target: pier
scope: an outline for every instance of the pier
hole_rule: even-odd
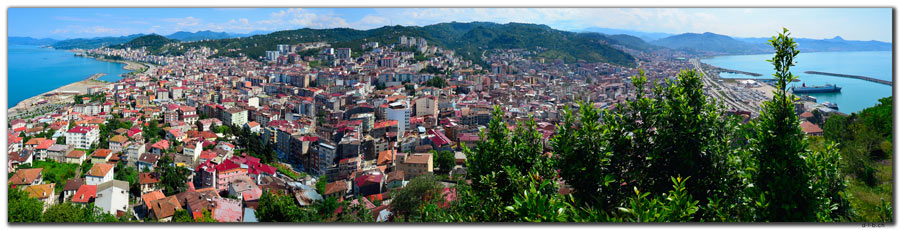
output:
[[[720,73],[724,72],[725,73],[742,74],[751,76],[755,77],[759,77],[763,75],[761,74],[737,70],[727,69],[719,67],[709,65],[709,68],[713,71],[719,72]]]
[[[869,77],[854,75],[843,74],[814,71],[806,71],[803,73],[810,74],[825,75],[830,76],[841,77],[857,79],[873,82],[882,84],[892,86],[892,82],[890,81],[882,80]]]

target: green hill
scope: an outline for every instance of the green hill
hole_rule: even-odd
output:
[[[258,35],[249,37],[184,43],[185,47],[196,46],[204,46],[220,50],[219,55],[230,56],[239,56],[243,54],[256,59],[264,56],[266,50],[272,50],[279,44],[294,44],[308,42],[322,41],[331,43],[333,47],[343,47],[358,48],[362,43],[374,41],[384,44],[393,44],[398,42],[400,36],[411,36],[424,38],[431,44],[454,50],[457,54],[478,64],[486,64],[479,58],[483,50],[499,48],[515,48],[534,49],[540,47],[546,50],[538,56],[553,59],[561,59],[569,63],[581,60],[592,62],[607,62],[624,66],[635,66],[634,57],[611,46],[609,40],[566,31],[556,30],[544,25],[516,23],[501,24],[485,22],[474,22],[466,23],[450,22],[421,27],[415,26],[389,26],[368,30],[358,30],[345,28],[325,29],[300,29],[274,32],[266,35]],[[228,49],[240,49],[229,53]]]
[[[166,54],[177,55],[183,53],[183,49],[177,49],[172,45],[179,40],[169,39],[160,35],[152,34],[138,37],[127,42],[123,44],[118,45],[110,46],[110,48],[118,49],[127,48],[138,48],[145,47],[152,54],[158,55],[162,54]]]
[[[708,32],[703,34],[691,33],[687,33],[668,37],[653,41],[652,44],[675,49],[680,49],[688,51],[701,52],[709,52],[731,54],[749,54],[762,53],[770,50],[771,48],[764,45],[752,44],[734,39],[728,36]]]
[[[77,48],[84,49],[90,49],[97,48],[105,46],[117,45],[122,44],[144,35],[145,34],[136,34],[132,35],[115,37],[106,37],[86,38],[68,39],[56,42],[50,45],[57,49],[73,49]]]

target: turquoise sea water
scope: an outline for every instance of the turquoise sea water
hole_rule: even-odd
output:
[[[113,82],[120,80],[120,75],[131,71],[123,69],[125,64],[101,61],[90,58],[74,56],[74,53],[47,48],[41,48],[37,46],[11,45],[8,48],[8,108],[14,106],[22,100],[41,94],[71,83],[83,80],[98,72],[107,74],[98,79]]]
[[[880,98],[891,96],[893,91],[891,86],[862,80],[803,73],[807,71],[815,71],[863,76],[886,80],[893,82],[892,53],[888,51],[873,51],[871,52],[830,52],[800,53],[795,59],[797,65],[791,68],[791,73],[799,77],[800,82],[791,84],[799,86],[805,82],[807,86],[816,85],[833,84],[843,88],[840,93],[817,93],[808,95],[816,97],[819,103],[830,101],[838,104],[840,111],[847,114],[860,111],[868,107],[874,106]],[[723,73],[719,75],[724,78],[748,78],[771,79],[774,72],[773,65],[765,60],[772,58],[774,54],[764,54],[760,55],[748,55],[720,56],[700,60],[704,63],[724,68],[762,74],[764,76],[756,77],[740,74]]]

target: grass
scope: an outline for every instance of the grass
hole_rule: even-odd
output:
[[[890,220],[881,220],[879,217],[881,212],[879,208],[883,199],[890,204],[893,200],[892,195],[892,182],[891,177],[892,165],[881,165],[876,167],[877,171],[876,176],[879,180],[879,184],[873,187],[867,186],[864,182],[860,181],[855,178],[850,178],[847,191],[850,196],[849,199],[851,205],[856,212],[858,218],[854,221],[873,222],[892,221]]]
[[[31,168],[43,168],[42,172],[45,183],[55,183],[55,190],[59,191],[65,184],[67,180],[76,176],[76,170],[80,166],[76,164],[64,163],[60,163],[52,161],[33,161]]]
[[[295,180],[297,180],[301,175],[283,164],[279,163],[274,164],[274,166],[275,168],[276,166],[277,171]]]
[[[848,195],[848,201],[857,215],[851,220],[857,222],[892,222],[892,220],[881,220],[882,212],[880,209],[882,199],[891,205],[893,200],[893,158],[879,161],[869,161],[876,171],[875,176],[878,182],[876,186],[868,186],[862,181],[858,179],[853,175],[847,175],[848,181],[846,191]],[[824,151],[824,139],[820,137],[810,137],[810,149],[816,151]],[[888,156],[894,155],[889,152]]]

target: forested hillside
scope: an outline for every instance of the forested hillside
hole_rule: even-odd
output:
[[[189,43],[185,46],[202,46],[218,49],[226,56],[237,56],[244,54],[255,59],[264,55],[266,50],[272,50],[277,44],[291,44],[321,41],[332,43],[334,47],[346,47],[355,48],[366,42],[374,41],[384,44],[396,44],[400,36],[409,36],[425,38],[432,45],[440,46],[454,50],[462,57],[480,64],[484,64],[480,56],[484,50],[499,48],[515,48],[534,49],[539,47],[545,49],[539,56],[571,62],[582,60],[590,62],[606,62],[626,66],[635,66],[634,57],[609,45],[609,40],[571,32],[556,30],[544,25],[514,23],[500,24],[483,22],[461,23],[443,23],[421,27],[388,26],[369,30],[358,30],[342,28],[330,29],[303,29],[283,31],[243,38],[215,40]]]

